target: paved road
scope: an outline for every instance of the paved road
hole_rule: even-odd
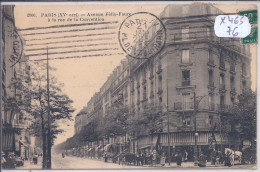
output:
[[[156,168],[158,169],[163,167],[159,165],[155,167],[145,166],[132,166],[120,165],[112,163],[106,163],[100,160],[83,158],[75,157],[71,156],[67,156],[64,158],[59,154],[53,154],[52,159],[52,169],[151,169]],[[211,166],[209,162],[206,167],[202,168],[198,167],[194,167],[193,162],[184,162],[186,163],[182,163],[182,166],[178,169],[183,169],[187,168],[189,169],[193,168],[206,169],[204,168],[211,169],[224,169],[222,168],[229,169],[254,169],[257,167],[254,165],[236,165],[231,167],[219,166]],[[41,158],[40,158],[37,165],[35,165],[27,161],[23,167],[19,167],[16,169],[41,169]],[[170,167],[167,163],[163,168],[172,168],[176,169],[177,168],[176,163],[171,163]]]
[[[52,162],[53,160],[52,168],[55,169],[95,169],[136,169],[137,167],[138,166],[130,166],[122,165],[111,163],[110,162],[106,163],[100,160],[84,158],[75,157],[71,156],[67,156],[64,158],[61,157],[61,155],[54,154]],[[138,167],[140,168],[150,168],[148,167]]]

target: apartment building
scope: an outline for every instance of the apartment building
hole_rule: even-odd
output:
[[[241,94],[243,89],[251,86],[250,65],[250,51],[248,46],[241,45],[240,40],[235,38],[220,38],[215,36],[214,31],[214,18],[223,12],[211,5],[194,5],[168,5],[163,11],[159,17],[165,25],[167,35],[166,44],[163,50],[156,55],[147,59],[135,59],[127,56],[108,78],[98,93],[93,96],[94,102],[94,108],[93,112],[100,117],[108,115],[108,109],[114,107],[127,106],[135,113],[142,111],[145,105],[150,104],[158,104],[162,105],[162,111],[168,115],[170,123],[164,122],[162,131],[158,132],[152,136],[144,136],[137,138],[133,138],[126,136],[129,143],[132,152],[142,149],[153,149],[157,144],[164,150],[168,145],[168,137],[170,144],[172,152],[179,150],[189,152],[191,161],[194,151],[194,145],[198,146],[199,151],[207,152],[210,148],[209,141],[214,135],[215,145],[214,149],[220,150],[221,147],[238,147],[240,143],[239,138],[234,138],[221,129],[221,125],[225,119],[222,116],[232,113],[231,109],[232,105],[237,99],[237,95]]]

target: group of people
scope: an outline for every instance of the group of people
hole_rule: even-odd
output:
[[[15,155],[14,153],[10,153],[6,156],[4,152],[2,152],[1,160],[2,168],[5,169],[15,169],[16,165]]]

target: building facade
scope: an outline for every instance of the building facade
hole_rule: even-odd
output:
[[[214,35],[214,18],[223,12],[211,5],[170,5],[166,7],[159,17],[165,25],[167,37],[166,44],[163,50],[156,55],[148,59],[135,59],[127,56],[108,78],[98,93],[93,96],[90,102],[93,102],[91,110],[87,114],[92,114],[96,116],[103,117],[108,114],[110,108],[114,107],[127,106],[135,113],[141,112],[144,107],[148,104],[158,104],[162,105],[162,111],[169,116],[169,122],[164,122],[161,131],[152,136],[145,136],[137,138],[132,138],[128,135],[126,139],[117,139],[120,140],[128,140],[131,152],[143,149],[152,149],[158,145],[164,150],[170,144],[172,152],[179,151],[187,151],[190,155],[194,155],[194,145],[198,146],[199,151],[207,152],[210,148],[209,143],[213,136],[216,144],[213,148],[219,150],[227,146],[238,150],[240,143],[239,138],[233,138],[220,128],[225,120],[223,116],[230,114],[232,105],[237,99],[237,95],[241,94],[243,89],[251,86],[250,65],[251,60],[249,48],[241,44],[238,39],[230,38],[219,38]],[[90,120],[83,120],[82,126],[87,124]],[[83,118],[76,116],[76,121]],[[75,123],[76,128],[79,123]],[[189,157],[190,160],[194,157]]]
[[[15,153],[18,156],[20,156],[25,159],[28,159],[30,155],[30,137],[30,133],[28,129],[31,120],[31,116],[24,111],[19,108],[19,104],[26,99],[26,95],[21,91],[15,86],[14,82],[21,80],[25,85],[29,86],[31,81],[30,80],[30,67],[26,61],[23,56],[23,46],[22,39],[19,34],[16,30],[14,16],[14,5],[6,5],[1,7],[2,17],[2,26],[1,49],[1,75],[1,97],[2,95],[1,104],[1,109],[2,143],[2,151],[5,152],[6,156],[11,152]]]

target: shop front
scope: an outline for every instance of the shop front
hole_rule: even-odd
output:
[[[214,147],[210,145],[209,141],[212,136],[212,132],[199,132],[198,136],[195,136],[194,132],[181,132],[179,133],[170,133],[170,146],[172,157],[178,152],[180,152],[181,153],[183,157],[187,156],[187,161],[194,161],[194,151],[195,143],[198,147],[198,152],[199,156],[202,152],[210,159],[210,155],[212,151],[212,150],[217,151],[221,151],[222,147],[222,151],[227,147],[235,149],[240,143],[239,139],[233,138],[229,136],[226,134],[222,134],[222,138],[219,133],[215,133],[214,136],[215,136],[215,140]],[[167,153],[168,153],[168,134],[166,133],[162,133],[160,139],[160,143],[161,149]],[[196,144],[195,142],[195,137],[199,137],[197,139],[197,143]]]

